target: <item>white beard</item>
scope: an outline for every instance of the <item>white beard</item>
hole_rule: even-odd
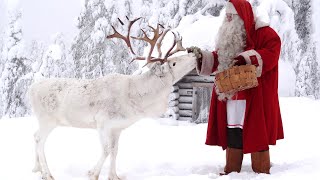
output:
[[[223,23],[218,32],[216,42],[216,49],[217,51],[219,64],[216,73],[220,72],[224,70],[228,69],[233,66],[235,62],[234,58],[238,56],[239,53],[243,52],[246,45],[246,33],[243,20],[237,15],[234,15],[232,21],[229,22],[225,19]],[[234,95],[236,93],[219,93],[217,89],[216,90],[219,100],[231,99]]]
[[[243,52],[246,45],[246,33],[243,20],[237,15],[234,15],[232,21],[229,22],[225,19],[222,25],[219,29],[217,36],[216,43],[216,47],[218,55],[218,59],[219,63],[218,70],[217,72],[220,72],[231,67],[234,63],[234,59],[239,53]]]

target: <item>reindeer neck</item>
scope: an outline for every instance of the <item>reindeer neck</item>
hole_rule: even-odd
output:
[[[171,89],[172,85],[172,75],[167,73],[161,77],[157,76],[152,72],[149,71],[143,74],[135,76],[131,79],[129,87],[130,91],[129,92],[129,98],[131,102],[140,102],[138,103],[133,103],[131,108],[136,110],[136,111],[141,113],[145,116],[155,117],[161,115],[166,109],[167,99]]]
[[[145,73],[141,75],[140,74],[141,81],[144,85],[146,88],[146,86],[150,86],[150,88],[153,88],[162,89],[166,87],[171,87],[172,85],[173,78],[171,73],[164,73],[160,75],[158,75],[151,71],[149,71]]]
[[[171,73],[165,73],[161,76],[156,75],[153,71],[149,71],[145,73],[140,75],[135,76],[132,81],[130,87],[131,85],[130,89],[135,90],[139,96],[153,96],[159,94],[163,92],[167,93],[171,88],[172,86],[173,78]]]

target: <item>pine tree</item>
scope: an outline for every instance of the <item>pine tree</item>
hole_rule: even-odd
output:
[[[2,33],[0,35],[0,77],[1,75],[3,70],[4,64],[4,59],[3,54],[4,42],[3,44],[4,39]]]
[[[107,48],[107,53],[108,61],[111,61],[115,68],[115,72],[123,74],[132,74],[137,68],[137,62],[131,63],[132,56],[130,51],[126,44],[122,40],[118,39],[111,39],[106,40],[111,44]],[[117,16],[113,16],[110,21],[110,25],[112,24],[117,30],[119,32],[123,34],[127,34],[127,25],[128,21],[138,17],[134,15],[133,8],[134,2],[131,0],[118,0],[114,5],[113,13],[117,14]],[[137,55],[142,51],[143,47],[143,43],[135,40],[131,39],[131,43],[134,50]],[[132,27],[130,31],[130,36],[138,36],[140,29],[139,23],[142,21],[137,21]],[[109,30],[108,34],[112,34],[114,30],[110,29]],[[108,13],[111,13],[111,8],[108,8]],[[119,22],[118,18],[124,23],[123,25]]]
[[[297,79],[297,84],[296,95],[301,96],[312,96],[318,99],[318,91],[320,87],[319,80],[319,74],[317,70],[319,69],[319,64],[316,58],[316,44],[312,38],[311,38],[313,26],[312,21],[312,10],[311,6],[312,2],[311,0],[296,0],[292,2],[292,6],[295,12],[295,21],[296,29],[301,40],[301,43],[299,48],[301,51],[301,57],[298,62],[296,67]]]
[[[159,1],[145,0],[137,0],[139,1],[127,0],[109,1],[105,4],[103,0],[86,0],[84,10],[78,18],[78,23],[79,33],[72,46],[72,53],[77,73],[76,77],[91,78],[102,76],[111,72],[116,72],[124,74],[131,74],[137,67],[136,63],[129,64],[132,58],[125,44],[120,40],[114,39],[110,40],[104,38],[108,35],[114,33],[110,25],[114,25],[117,30],[123,34],[126,34],[126,25],[122,26],[116,18],[120,18],[126,23],[125,15],[131,19],[139,17],[144,17],[132,27],[131,32],[134,36],[141,36],[142,34],[139,27],[145,30],[149,30],[148,25],[156,26],[157,22],[167,27],[173,28],[177,27],[181,19],[184,15],[194,13],[204,9],[202,13],[209,13],[216,14],[221,10],[224,0],[210,1],[212,0],[203,0],[195,2],[188,0],[172,0],[174,1],[166,0]],[[146,43],[141,41],[131,40],[136,53],[141,55],[144,47]]]
[[[292,10],[294,14],[294,21],[295,27],[290,29],[291,31],[296,30],[298,38],[292,38],[292,32],[290,39],[291,43],[287,42],[286,43],[287,39],[283,42],[284,46],[282,48],[281,56],[285,59],[289,59],[293,64],[294,70],[296,74],[296,83],[295,96],[308,96],[312,97],[319,98],[319,91],[320,87],[319,80],[319,69],[320,69],[316,54],[316,45],[315,41],[311,37],[313,32],[312,15],[312,0],[284,0]]]
[[[156,11],[153,11],[152,17],[156,19],[162,24],[166,25],[167,24],[172,28],[174,28],[178,26],[180,21],[184,16],[192,14],[199,12],[202,14],[206,14],[207,13],[214,16],[218,16],[225,2],[224,1],[216,0],[218,1],[206,0],[193,1],[191,0],[164,0],[160,1],[153,1],[153,9],[156,9]]]
[[[1,81],[0,88],[2,112],[2,116],[7,116],[11,117],[24,115],[26,112],[25,95],[27,87],[31,81],[27,80],[19,80],[31,69],[25,65],[28,61],[24,54],[24,43],[22,39],[21,18],[22,16],[21,11],[14,11],[10,13],[9,19],[10,18],[9,22],[8,35],[6,43],[4,49],[5,59],[5,63],[3,71],[1,76],[0,83]]]
[[[4,39],[1,33],[0,38],[0,78],[1,76],[3,71],[4,65],[5,60],[3,55],[4,47],[4,42],[3,44]],[[0,119],[3,113],[3,102],[1,101],[2,99],[2,95],[0,94]],[[0,82],[1,83],[1,80]],[[1,88],[1,85],[0,86]]]
[[[296,29],[298,33],[299,37],[302,41],[303,42],[301,48],[304,54],[307,50],[308,49],[306,45],[311,43],[310,42],[311,38],[310,38],[312,31],[312,17],[311,0],[298,0],[298,5],[294,8],[296,9],[295,14],[295,21]]]
[[[59,33],[53,37],[53,41],[51,45],[49,46],[42,59],[41,65],[38,71],[39,76],[49,78],[53,77],[57,78],[64,77],[69,77],[70,71],[71,69],[72,71],[72,66],[68,60],[67,61],[66,49],[64,41],[63,34]]]
[[[75,64],[76,72],[76,77],[81,78],[94,78],[105,75],[109,73],[116,72],[126,74],[131,74],[130,68],[134,69],[134,66],[129,65],[131,58],[126,48],[122,42],[118,41],[112,41],[106,38],[108,34],[114,33],[111,27],[112,23],[117,29],[119,25],[113,23],[117,22],[118,15],[116,1],[112,1],[105,5],[104,0],[85,0],[85,8],[78,19],[78,23],[79,33],[75,41],[72,46],[72,53]],[[127,2],[125,5],[128,6]]]
[[[92,78],[97,77],[101,75],[102,60],[104,53],[105,48],[103,42],[105,41],[102,37],[104,33],[104,25],[103,21],[105,16],[106,10],[102,0],[95,1],[91,0],[85,0],[85,8],[78,18],[78,23],[79,33],[74,42],[72,46],[72,53],[76,69],[76,77],[83,78]],[[101,34],[100,39],[97,38],[99,33]]]
[[[39,41],[33,40],[26,49],[28,59],[30,59],[31,64],[30,66],[33,73],[34,74],[38,72],[39,72],[41,64],[42,64],[42,60],[45,52],[45,46],[43,42]]]
[[[313,44],[306,45],[311,49],[302,55],[300,62],[297,67],[299,73],[297,77],[297,83],[296,81],[297,86],[296,93],[297,96],[305,96],[314,97],[318,99],[319,97],[319,88],[320,84],[319,79],[320,81],[319,70],[319,64],[316,59],[316,46],[314,42]]]

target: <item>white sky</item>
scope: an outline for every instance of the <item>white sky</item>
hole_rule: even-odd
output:
[[[33,39],[48,41],[51,39],[51,36],[58,32],[63,32],[67,39],[74,37],[76,30],[76,19],[80,13],[81,7],[83,0],[19,0],[0,0],[0,30],[3,31],[3,27],[5,26],[8,8],[13,7],[17,7],[22,9],[23,17],[23,28],[24,36],[28,42]]]

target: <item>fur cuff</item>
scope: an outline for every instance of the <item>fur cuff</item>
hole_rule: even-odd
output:
[[[247,64],[251,64],[257,66],[257,71],[256,69],[257,73],[256,71],[257,74],[257,77],[261,77],[263,64],[263,61],[260,54],[257,51],[253,50],[249,50],[244,52],[243,52],[238,55],[240,55],[244,57],[246,61]]]
[[[201,66],[200,68],[200,63],[198,67],[197,65],[197,70],[198,74],[204,76],[208,76],[212,74],[212,70],[214,65],[214,57],[212,53],[213,52],[207,51],[201,51],[202,55],[202,61]]]

